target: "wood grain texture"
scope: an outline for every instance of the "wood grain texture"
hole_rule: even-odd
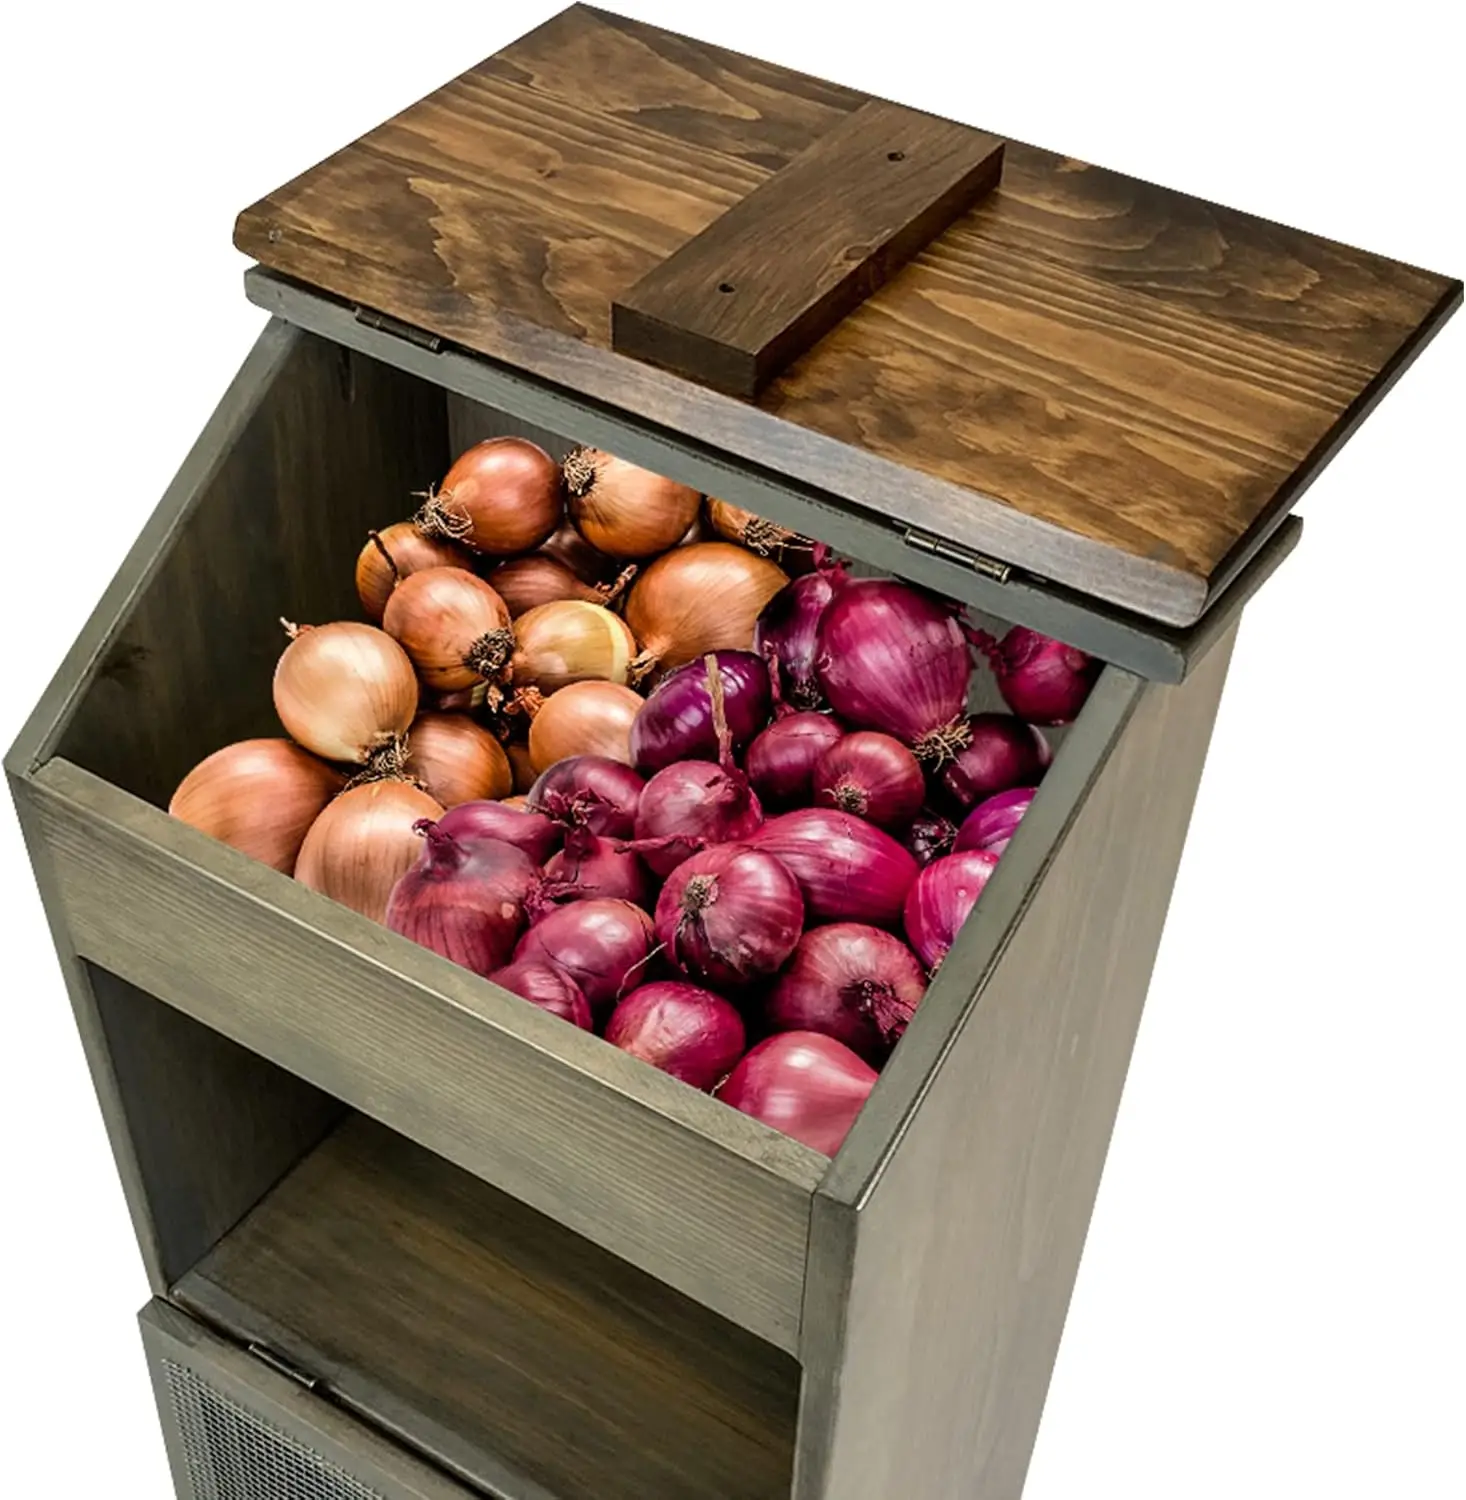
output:
[[[865,97],[587,7],[573,8],[244,212],[235,243],[267,266],[664,425],[903,524],[920,526],[1058,582],[1178,626],[1200,617],[1221,574],[1258,541],[1460,299],[1460,283],[1026,145],[1009,143],[1001,184],[748,405],[617,357],[610,350],[611,303],[863,103]]]
[[[356,1118],[313,1154],[175,1290],[183,1304],[206,1312],[220,1306],[228,1323],[262,1313],[280,1349],[354,1406],[373,1407],[379,1393],[390,1399],[389,1425],[426,1434],[451,1434],[450,1451],[482,1450],[495,1460],[476,1482],[520,1493],[524,1475],[555,1500],[788,1500],[800,1371],[793,1360],[512,1199],[370,1122]]]
[[[991,188],[1001,172],[1003,143],[996,137],[883,100],[863,103],[612,303],[612,347],[729,394],[752,400],[769,380],[807,350]]]
[[[975,999],[865,1180],[841,1179],[839,1162],[817,1198],[811,1248],[812,1281],[804,1353],[806,1384],[795,1500],[886,1500],[897,1493],[1016,1500],[1022,1489],[1235,635],[1229,633],[1182,688],[1148,688],[1045,873],[1013,916],[1011,933],[976,984]],[[965,966],[979,936],[969,928],[946,962]]]

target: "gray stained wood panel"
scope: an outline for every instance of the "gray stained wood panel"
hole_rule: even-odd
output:
[[[787,1500],[800,1372],[794,1360],[532,1210],[360,1116],[350,1120],[291,1175],[174,1292],[181,1303],[229,1326],[243,1323],[313,1375],[333,1397],[389,1415],[389,1425],[423,1441],[481,1485],[522,1499],[529,1490],[553,1500]]]
[[[1053,860],[1016,915],[1011,933],[978,981],[978,994],[907,1114],[879,1146],[873,1170],[860,1179],[841,1169],[868,1154],[853,1135],[815,1204],[805,1359],[806,1382],[796,1500],[888,1500],[895,1495],[1016,1500],[1022,1490],[1234,638],[1229,634],[1182,688],[1149,688]],[[947,962],[962,962],[972,945],[960,943]]]

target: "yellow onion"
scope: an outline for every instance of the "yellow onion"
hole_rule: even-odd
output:
[[[532,765],[538,774],[559,761],[575,755],[599,755],[631,765],[630,727],[645,701],[631,688],[606,681],[586,681],[568,685],[544,699],[532,718],[528,737]]]
[[[425,534],[461,542],[478,552],[494,556],[510,556],[536,548],[556,531],[563,518],[562,478],[559,465],[533,442],[517,437],[499,437],[479,443],[460,456],[445,477],[437,494],[429,493],[415,523]]]
[[[170,815],[285,874],[292,874],[304,836],[330,800],[342,789],[343,776],[288,740],[263,738],[240,742],[219,750],[196,766],[179,786],[169,805]]]
[[[410,520],[368,533],[368,539],[359,556],[356,568],[356,588],[364,612],[373,623],[380,623],[391,594],[401,579],[429,567],[444,566],[470,567],[472,558],[466,549],[449,540],[425,536]]]
[[[408,735],[408,754],[403,774],[419,783],[446,809],[471,801],[493,801],[511,793],[514,779],[508,757],[496,738],[473,720],[460,713],[424,713],[414,723]]]
[[[651,557],[676,545],[697,518],[701,501],[699,492],[596,449],[580,448],[567,457],[563,465],[570,517],[579,532],[594,548],[611,557],[626,559]]]
[[[759,555],[783,564],[786,560],[803,561],[812,556],[816,547],[813,541],[769,519],[725,501],[709,497],[706,512],[710,528],[717,536],[740,545]]]
[[[328,760],[359,765],[393,765],[400,757],[400,740],[417,712],[419,687],[411,662],[398,643],[376,627],[354,622],[339,622],[317,627],[285,626],[292,639],[276,666],[273,688],[275,705],[283,726],[299,744]]]
[[[532,811],[527,795],[518,794],[509,798],[501,799],[501,805],[525,811]]]
[[[414,829],[419,820],[438,820],[446,810],[426,792],[398,778],[366,782],[348,789],[327,806],[306,835],[294,871],[299,882],[378,922],[384,921],[391,894],[398,880],[415,864],[421,852],[421,839]]]
[[[627,597],[626,619],[644,651],[632,664],[630,680],[636,681],[653,669],[670,670],[718,649],[752,650],[755,625],[764,605],[789,582],[787,575],[774,563],[731,543],[707,542],[677,548],[657,559],[639,577]]]
[[[517,794],[526,794],[531,789],[538,775],[534,767],[527,743],[511,741],[503,745],[513,773],[513,791]]]
[[[516,619],[528,611],[541,605],[561,601],[576,601],[596,605],[610,605],[623,591],[637,571],[635,565],[627,567],[613,583],[588,585],[565,563],[540,551],[499,565],[486,575],[486,580],[503,599],[512,618]]]
[[[425,684],[436,693],[452,693],[471,688],[480,681],[499,678],[513,650],[514,641],[507,608],[491,586],[475,575],[459,567],[429,568],[404,579],[392,593],[383,618],[383,628],[401,644]]]
[[[534,687],[548,695],[572,683],[589,680],[626,683],[629,665],[638,650],[632,632],[621,618],[600,605],[565,599],[539,606],[523,614],[514,624],[516,646],[509,671],[515,688]]]
[[[570,520],[566,519],[556,531],[538,549],[538,554],[549,556],[570,569],[581,582],[589,585],[606,584],[613,576],[621,564],[593,548],[576,529]]]

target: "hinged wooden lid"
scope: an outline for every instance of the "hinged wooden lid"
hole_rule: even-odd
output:
[[[1461,298],[1461,283],[1009,140],[996,184],[749,401],[612,350],[612,308],[703,232],[871,101],[864,95],[584,6],[573,7],[244,212],[235,243],[265,266],[447,342],[532,373],[834,496],[866,512],[1171,625],[1192,624]]]

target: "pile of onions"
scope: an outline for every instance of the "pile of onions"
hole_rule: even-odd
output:
[[[817,544],[810,539],[752,511],[709,496],[707,506],[707,520],[713,532],[722,539],[739,544],[757,555],[770,558],[787,566],[786,558],[809,557],[815,552]]]
[[[172,816],[289,876],[293,872],[304,837],[329,802],[343,789],[344,777],[288,740],[264,738],[238,742],[211,755],[192,770],[175,791],[168,810]]]
[[[917,860],[918,864],[924,866],[953,850],[958,832],[957,827],[946,817],[924,809],[912,823],[906,834],[905,843]]]
[[[515,962],[531,961],[548,963],[562,971],[577,984],[596,1015],[608,1012],[620,997],[639,983],[652,953],[654,940],[652,919],[644,910],[622,899],[589,899],[558,908],[530,927],[520,940],[514,954]]]
[[[753,648],[769,662],[776,677],[782,701],[796,709],[817,709],[824,706],[824,694],[817,673],[819,623],[830,601],[847,580],[842,568],[829,566],[792,581],[771,598],[757,618]]]
[[[1053,757],[1050,747],[1042,732],[1015,716],[999,713],[981,713],[968,719],[968,742],[940,770],[941,785],[949,801],[961,813],[986,798],[1014,787],[1034,787],[1042,778]]]
[[[566,457],[563,467],[570,519],[587,542],[604,555],[619,559],[647,558],[673,548],[697,518],[701,502],[700,492],[593,448],[579,448]]]
[[[886,579],[853,580],[837,591],[819,619],[817,673],[821,687],[835,713],[857,727],[878,729],[908,744],[922,761],[937,766],[961,749],[967,738],[965,710],[971,674],[970,654],[961,626],[946,604],[907,585]]]
[[[345,791],[325,808],[305,837],[294,869],[298,881],[375,921],[384,922],[394,887],[419,858],[422,841],[416,830],[418,823],[439,819],[445,810],[431,796],[405,781],[391,779],[367,782]]]
[[[749,841],[752,846],[775,856],[797,880],[809,922],[851,921],[893,928],[900,924],[907,895],[919,872],[914,856],[888,834],[863,819],[832,810],[800,809],[768,819]]]
[[[1024,627],[1012,627],[999,642],[983,631],[971,631],[973,641],[989,660],[1004,700],[1014,713],[1033,724],[1055,726],[1073,722],[1084,705],[1101,670],[1102,663],[1082,651]]]
[[[401,742],[417,712],[419,688],[411,661],[393,638],[372,626],[343,621],[318,627],[286,627],[292,639],[278,662],[273,681],[274,704],[282,723],[294,741],[327,760],[349,764],[377,766],[388,772],[401,764]]]
[[[561,824],[539,813],[511,806],[505,801],[477,801],[463,803],[448,810],[439,821],[439,827],[445,833],[460,840],[495,840],[508,843],[524,851],[537,867],[543,865],[560,846],[564,831]]]
[[[602,898],[627,900],[645,909],[652,903],[654,889],[647,870],[638,855],[584,828],[575,828],[567,835],[563,849],[545,863],[543,873],[536,881],[526,901],[526,912],[531,923],[541,919],[555,908],[576,901]]]
[[[837,720],[828,715],[811,711],[789,713],[777,720],[756,737],[745,758],[745,769],[755,790],[766,806],[779,809],[808,804],[813,799],[813,777],[815,766],[827,751],[843,737],[844,730]]]
[[[563,517],[561,474],[556,462],[534,443],[518,437],[499,437],[482,442],[464,452],[452,466],[436,494],[428,494],[415,522],[424,535],[458,541],[483,554],[508,557],[536,548],[555,532]]]
[[[998,864],[998,856],[987,852],[966,849],[938,859],[922,869],[906,900],[904,914],[904,927],[908,941],[929,971],[936,972]]]
[[[787,582],[787,575],[776,565],[730,543],[706,542],[677,548],[664,554],[644,570],[627,595],[625,610],[627,622],[644,649],[632,667],[633,682],[655,669],[670,670],[719,649],[748,649],[759,614],[767,603]]]
[[[814,1031],[833,1037],[876,1066],[882,1062],[902,1036],[923,997],[928,981],[919,961],[906,944],[885,930],[861,924],[837,923],[811,929],[802,936],[791,961],[771,987],[765,1003],[765,1019],[770,1031]]]
[[[635,573],[635,568],[627,568],[614,584],[587,584],[569,565],[542,551],[503,563],[488,573],[486,581],[501,596],[513,620],[539,606],[559,601],[571,601],[608,606],[614,602]]]
[[[496,681],[501,675],[516,645],[507,608],[494,590],[481,579],[461,567],[428,568],[403,580],[390,597],[383,618],[383,629],[401,644],[426,686],[440,693],[450,693],[472,688],[481,681]]]
[[[358,559],[355,577],[357,592],[364,612],[373,623],[380,623],[391,594],[402,579],[430,567],[451,566],[466,568],[471,566],[471,557],[465,548],[449,540],[426,536],[409,520],[370,533]]]
[[[625,684],[631,660],[636,656],[636,642],[625,622],[604,605],[576,600],[560,600],[536,606],[520,616],[513,624],[514,647],[508,674],[515,686],[534,687],[548,695],[571,683],[594,680]]]
[[[558,761],[537,779],[529,795],[529,804],[536,812],[567,827],[583,827],[600,837],[631,838],[644,785],[640,776],[626,764],[603,756],[581,755]]]
[[[789,959],[800,937],[805,913],[798,883],[777,858],[744,845],[720,845],[695,855],[681,863],[666,882],[655,910],[656,936],[673,962],[684,972],[717,988],[740,988],[774,973]]]
[[[404,776],[418,782],[446,809],[471,801],[490,801],[509,795],[512,790],[512,773],[506,753],[495,736],[461,713],[429,713],[420,715],[410,729]]]
[[[488,975],[489,980],[525,1000],[583,1030],[593,1030],[594,1019],[589,1005],[579,987],[564,971],[548,963],[532,961],[521,961],[512,963]]]
[[[1035,794],[1034,789],[1025,787],[1002,792],[981,803],[968,814],[959,831],[955,844],[957,850],[974,849],[1000,855],[1004,852],[1031,804]]]
[[[844,1044],[820,1033],[795,1031],[773,1035],[749,1051],[715,1094],[720,1100],[832,1158],[838,1151],[877,1080],[877,1072]]]
[[[873,731],[858,731],[840,738],[820,759],[813,772],[812,783],[816,804],[857,815],[887,830],[903,831],[920,810],[927,790],[920,766],[912,750],[888,735]]]
[[[714,724],[706,656],[669,674],[647,698],[631,729],[632,764],[648,775],[678,761],[719,759],[719,739]],[[716,662],[732,749],[740,754],[767,723],[773,708],[769,671],[761,658],[748,651],[722,650],[710,654]]]
[[[745,1028],[739,1012],[730,1002],[707,990],[681,981],[661,981],[640,986],[618,1004],[606,1027],[605,1040],[695,1088],[708,1091],[724,1080],[743,1054],[746,1044]]]
[[[598,755],[631,764],[630,734],[644,700],[630,687],[606,681],[591,680],[571,684],[550,695],[533,714],[528,739],[531,764],[538,774],[568,756]]]
[[[442,830],[442,825],[426,820],[416,825],[423,838],[421,858],[395,885],[385,918],[390,929],[481,975],[487,976],[506,964],[525,921],[524,904],[537,872],[524,851],[498,841],[457,839]]]

